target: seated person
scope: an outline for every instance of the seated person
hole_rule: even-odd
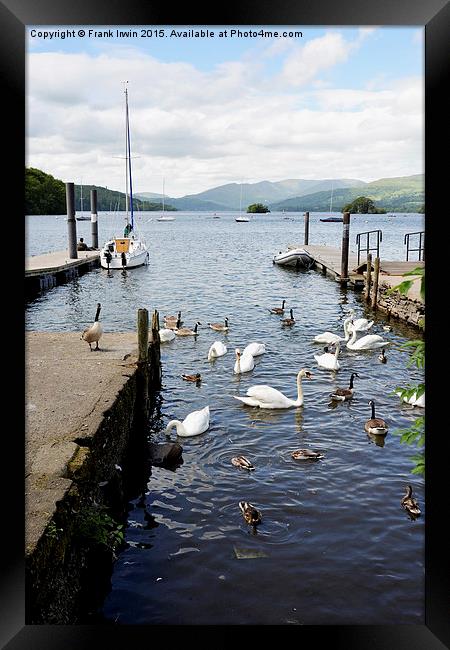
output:
[[[77,245],[77,251],[84,251],[89,250],[89,248],[82,237],[81,237]]]

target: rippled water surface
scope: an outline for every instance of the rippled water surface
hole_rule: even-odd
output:
[[[131,503],[126,533],[127,547],[115,563],[110,592],[103,607],[104,618],[123,624],[424,624],[424,481],[411,473],[413,448],[401,444],[393,429],[405,427],[422,411],[402,404],[390,393],[395,386],[423,380],[421,371],[405,365],[409,357],[399,346],[418,332],[391,320],[391,331],[382,330],[386,322],[380,314],[371,330],[389,341],[386,365],[378,362],[378,352],[353,352],[344,348],[340,355],[341,369],[336,373],[318,368],[313,355],[322,352],[322,346],[312,343],[313,336],[324,331],[342,332],[342,319],[352,306],[359,316],[374,317],[361,300],[361,295],[314,271],[298,272],[273,266],[272,255],[292,243],[303,243],[303,217],[297,214],[256,216],[248,223],[235,223],[233,214],[213,215],[177,213],[175,222],[157,223],[155,213],[141,213],[136,220],[151,250],[151,265],[122,274],[98,269],[73,282],[47,292],[27,306],[27,329],[79,331],[92,321],[97,301],[101,302],[104,332],[134,330],[137,308],[158,309],[161,315],[182,311],[185,327],[201,321],[198,337],[179,338],[162,345],[163,383],[159,416],[152,441],[166,441],[162,428],[173,418],[182,420],[191,411],[210,405],[211,428],[197,437],[178,439],[183,446],[183,464],[174,471],[153,467],[146,492]],[[404,233],[423,230],[423,215],[373,216],[352,216],[350,237],[352,251],[357,233],[382,228],[382,259],[405,259]],[[278,411],[262,410],[241,405],[232,395],[243,395],[252,384],[269,384],[295,399],[297,371],[304,367],[313,371],[313,379],[304,381],[304,407]],[[28,255],[66,248],[66,225],[64,217],[27,217]],[[233,375],[234,350],[253,341],[265,342],[267,350],[250,373]],[[310,243],[340,246],[343,231],[341,223],[320,223],[318,213],[310,216]],[[375,399],[378,416],[388,420],[389,432],[384,440],[369,440],[363,426],[370,416],[369,399]],[[412,483],[423,516],[412,522],[400,506],[405,483]],[[347,386],[351,372],[357,372],[354,400],[330,407],[329,394],[336,386]],[[254,533],[245,523],[238,507],[239,500],[251,501],[262,513],[263,521]],[[268,307],[280,305],[284,297],[297,320],[293,328],[283,328],[278,317],[269,313]],[[325,459],[315,462],[293,461],[290,452],[303,447],[322,451]],[[100,215],[100,242],[122,225],[121,217]],[[226,355],[210,363],[206,358],[209,347],[217,339],[229,347]],[[250,473],[232,466],[231,458],[239,453],[248,457],[257,469]],[[222,320],[229,317],[229,334],[215,333],[206,323]],[[199,386],[182,381],[180,374],[200,372],[204,379]],[[78,235],[90,242],[90,223],[77,222]],[[255,551],[263,557],[237,559],[236,551]]]

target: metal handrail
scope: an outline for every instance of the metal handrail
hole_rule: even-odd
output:
[[[413,233],[406,233],[404,237],[404,243],[407,247],[406,254],[406,261],[409,261],[409,252],[419,252],[418,261],[424,261],[424,239],[425,231],[418,231]],[[414,235],[419,235],[419,248],[410,248],[410,237]]]
[[[382,230],[374,230],[372,231],[363,232],[357,234],[356,239],[356,243],[358,247],[358,266],[360,262],[360,255],[362,250],[365,250],[367,254],[371,251],[377,251],[377,257],[379,257],[379,246],[382,239]],[[370,241],[370,235],[373,233],[377,233],[377,241],[375,247],[369,247]],[[366,234],[366,246],[364,249],[361,245],[361,236]]]

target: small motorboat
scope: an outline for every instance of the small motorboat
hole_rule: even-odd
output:
[[[339,217],[329,217],[327,218],[321,218],[320,221],[323,222],[343,222],[343,218]]]
[[[313,265],[314,259],[308,252],[301,248],[292,248],[282,252],[280,252],[273,257],[273,263],[278,265],[285,266],[308,269]]]

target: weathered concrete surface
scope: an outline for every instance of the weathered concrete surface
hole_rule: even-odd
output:
[[[27,257],[25,261],[25,277],[37,274],[56,272],[69,268],[78,266],[83,264],[88,260],[92,260],[100,258],[100,251],[77,251],[77,258],[70,258],[67,250]]]

